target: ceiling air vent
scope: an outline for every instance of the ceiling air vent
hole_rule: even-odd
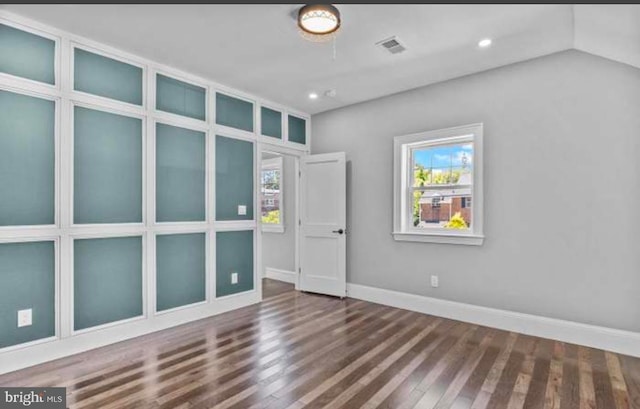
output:
[[[378,42],[375,44],[377,45],[393,54],[397,54],[406,51],[406,47],[400,43],[400,40],[394,36]]]

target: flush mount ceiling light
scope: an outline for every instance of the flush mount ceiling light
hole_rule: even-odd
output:
[[[306,39],[313,42],[326,42],[334,39],[334,60],[335,58],[335,43],[336,35],[341,25],[341,19],[339,10],[331,4],[307,4],[298,10],[297,17],[297,23],[301,36]]]
[[[297,19],[299,28],[305,32],[314,35],[327,35],[336,32],[340,27],[341,22],[340,13],[338,9],[332,5],[328,4],[307,4],[299,10]]]
[[[310,92],[312,93],[309,93],[308,98],[314,100],[312,99],[316,99],[318,98],[318,94],[314,92]]]

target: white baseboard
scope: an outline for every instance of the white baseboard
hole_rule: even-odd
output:
[[[296,272],[266,267],[265,270],[265,277],[271,279],[285,282],[295,284],[296,278]]]
[[[503,310],[444,300],[423,296],[349,283],[346,288],[349,297],[431,315],[462,321],[519,333],[602,349],[633,356],[640,357],[640,333],[621,330],[575,322]]]
[[[226,297],[199,305],[157,315],[144,319],[127,322],[102,329],[79,334],[65,338],[53,338],[10,348],[4,351],[0,351],[0,375],[6,373],[79,353],[172,327],[223,313],[260,302],[260,294],[257,290],[249,292]]]

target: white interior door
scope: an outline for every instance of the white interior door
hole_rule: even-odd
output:
[[[300,163],[301,176],[300,193],[300,271],[299,290],[342,297],[346,296],[346,164],[344,151],[330,154],[311,155],[302,157]]]

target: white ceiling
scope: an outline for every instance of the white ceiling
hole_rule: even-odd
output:
[[[640,6],[564,5],[338,5],[344,21],[336,42],[337,59],[333,60],[333,43],[312,43],[300,37],[293,16],[299,6],[291,5],[2,5],[1,8],[165,64],[312,114],[370,99],[571,48],[576,48],[640,67]],[[408,49],[404,54],[392,55],[375,46],[376,41],[397,35]],[[493,38],[493,45],[487,49],[479,49],[476,42],[485,37]],[[322,96],[323,91],[335,88],[337,95],[333,98]],[[307,96],[310,91],[318,92],[322,97],[312,102]]]

